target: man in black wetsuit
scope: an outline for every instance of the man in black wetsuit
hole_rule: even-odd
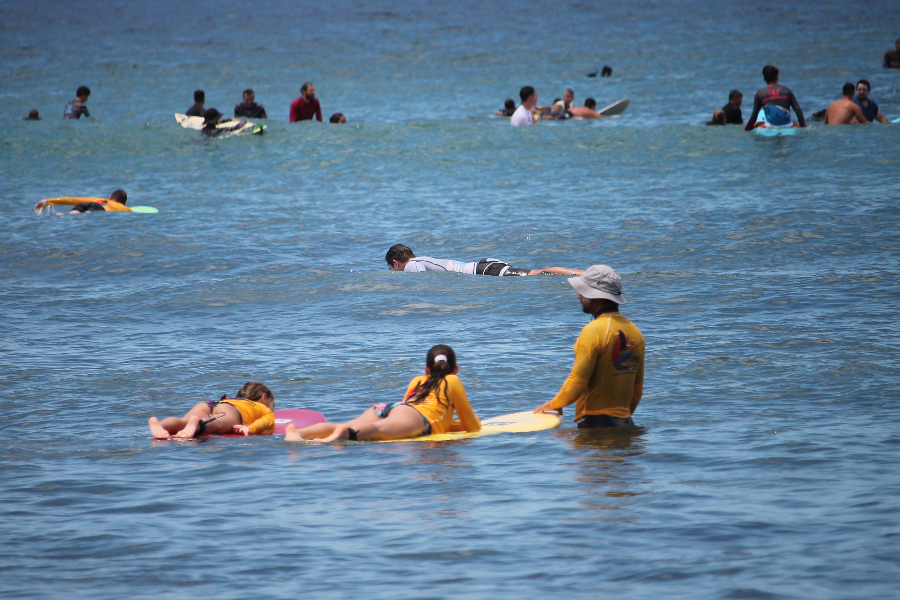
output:
[[[200,117],[204,116],[205,94],[203,90],[196,90],[194,93],[194,98],[195,104],[186,111],[185,115],[189,117],[200,116]]]
[[[892,50],[888,50],[884,56],[882,65],[884,69],[893,68],[900,69],[900,38],[895,43],[895,48]]]
[[[793,109],[797,117],[800,127],[806,126],[803,114],[796,97],[790,89],[778,83],[779,71],[775,66],[767,65],[761,70],[767,86],[757,92],[754,98],[753,110],[744,129],[746,131],[751,131],[756,125],[756,120],[760,110],[764,110],[767,122],[776,127],[787,127],[791,122],[790,109]]]
[[[743,120],[741,108],[743,95],[740,91],[735,89],[730,92],[729,97],[729,102],[721,110],[724,112],[727,124],[743,124]]]
[[[236,104],[234,108],[234,117],[244,117],[252,119],[263,119],[267,118],[266,112],[264,108],[261,104],[255,102],[255,94],[253,90],[248,88],[243,93],[243,99],[242,103]]]

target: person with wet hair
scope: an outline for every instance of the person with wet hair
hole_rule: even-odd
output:
[[[343,114],[338,112],[333,114],[329,119],[329,123],[334,124],[346,124],[346,118]]]
[[[80,86],[76,92],[76,98],[65,105],[63,120],[78,120],[82,115],[86,117],[91,117],[86,105],[91,93],[90,89],[86,86]]]
[[[459,369],[453,349],[446,345],[440,344],[431,348],[426,355],[425,374],[414,378],[410,383],[402,401],[373,405],[355,419],[342,424],[322,423],[299,430],[290,423],[285,430],[285,441],[319,440],[324,443],[342,440],[365,441],[381,441],[411,438],[454,431],[479,432],[482,424],[472,409],[461,381],[457,375]],[[459,420],[452,419],[455,412]]]
[[[864,79],[857,81],[856,92],[856,98],[852,101],[861,108],[863,116],[870,122],[888,123],[888,119],[880,112],[878,105],[874,101],[870,99],[869,95],[871,88],[869,81]]]
[[[421,272],[428,271],[451,272],[467,274],[501,276],[521,276],[536,275],[541,273],[571,275],[580,275],[582,270],[556,267],[550,267],[534,270],[513,267],[508,263],[492,258],[484,258],[477,262],[463,263],[447,259],[438,259],[430,257],[416,257],[408,246],[401,244],[396,244],[388,250],[385,259],[391,271]]]
[[[113,192],[108,199],[96,198],[68,197],[63,197],[51,198],[39,201],[34,208],[35,212],[39,214],[46,208],[50,206],[74,206],[68,214],[75,214],[95,212],[133,212],[129,207],[125,206],[127,199],[127,195],[124,190],[118,189]]]
[[[275,396],[268,387],[258,382],[247,382],[238,391],[234,398],[228,398],[225,393],[218,401],[206,401],[198,403],[182,417],[169,417],[161,421],[152,416],[148,422],[151,434],[157,439],[189,439],[203,435],[239,434],[244,436],[255,435],[272,435],[275,426],[274,409]]]
[[[585,102],[583,107],[577,107],[573,106],[568,110],[574,117],[578,117],[586,119],[592,119],[603,118],[603,115],[596,111],[596,101],[592,97],[588,97]]]
[[[264,107],[260,104],[255,102],[255,94],[253,90],[249,88],[243,91],[242,102],[235,105],[234,110],[234,118],[244,117],[251,119],[266,119],[267,115]]]
[[[322,123],[322,112],[319,100],[315,96],[315,88],[314,84],[310,82],[306,82],[301,87],[301,96],[291,103],[289,114],[289,122],[293,123],[306,120],[311,120],[314,118]]]
[[[777,67],[767,64],[762,71],[763,78],[767,85],[756,93],[754,100],[753,109],[745,127],[743,131],[750,131],[757,126],[757,118],[760,111],[764,111],[767,125],[778,128],[792,126],[790,110],[793,109],[798,119],[799,124],[793,126],[806,127],[804,116],[796,97],[792,91],[785,86],[779,84],[779,71]]]
[[[521,105],[515,110],[510,120],[511,126],[532,125],[535,123],[532,113],[532,109],[537,105],[538,97],[535,89],[531,86],[523,86],[520,90]]]
[[[727,124],[743,124],[743,119],[741,110],[743,95],[739,90],[733,89],[729,94],[729,102],[721,109],[725,115]]]
[[[712,118],[709,122],[706,123],[707,126],[714,126],[721,125],[723,126],[727,124],[726,114],[723,110],[719,109],[719,110],[714,111]]]
[[[825,113],[824,122],[827,125],[854,124],[864,124],[869,122],[863,114],[861,106],[853,101],[854,95],[856,88],[852,83],[848,82],[843,85],[842,92],[843,97],[830,103]]]
[[[516,105],[514,100],[510,98],[507,98],[504,104],[504,109],[496,111],[492,114],[497,115],[501,115],[507,117],[511,117],[514,113],[516,109]]]
[[[37,109],[33,109],[29,112],[28,116],[23,118],[23,120],[40,120],[40,117],[39,112]]]
[[[191,117],[196,116],[203,117],[205,111],[204,107],[205,101],[205,92],[202,90],[196,90],[194,93],[194,104],[185,113],[186,116]]]
[[[891,68],[896,69],[900,69],[900,39],[897,39],[894,48],[887,51],[884,56],[882,65],[883,69],[887,69]]]

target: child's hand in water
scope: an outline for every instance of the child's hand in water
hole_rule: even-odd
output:
[[[249,436],[249,427],[245,425],[239,424],[233,425],[233,432],[236,434],[241,434],[245,436]]]

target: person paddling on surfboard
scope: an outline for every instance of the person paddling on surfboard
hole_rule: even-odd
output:
[[[761,70],[767,86],[757,92],[754,98],[753,110],[743,131],[750,131],[757,126],[757,118],[761,110],[764,111],[766,123],[760,123],[760,126],[783,127],[789,127],[793,126],[806,127],[803,113],[795,96],[790,89],[779,84],[779,71],[775,66],[767,65]],[[792,107],[798,119],[799,125],[792,124],[790,112]]]
[[[343,424],[323,423],[300,429],[288,424],[285,433],[285,441],[318,440],[324,443],[341,440],[380,441],[411,438],[454,431],[477,432],[481,430],[481,424],[471,407],[462,384],[457,374],[459,370],[453,348],[442,344],[431,347],[426,356],[425,375],[414,378],[409,385],[403,401],[384,404],[374,404],[357,418]],[[453,420],[454,411],[458,417],[458,421]]]
[[[209,401],[198,403],[182,417],[169,417],[160,422],[156,417],[151,417],[148,422],[151,433],[155,439],[189,439],[202,435],[212,434],[269,435],[273,433],[275,428],[274,405],[275,396],[268,387],[258,382],[247,382],[240,389],[234,399],[229,399],[224,393],[219,401]]]
[[[583,328],[575,346],[575,362],[569,375],[559,392],[553,399],[538,406],[533,412],[561,411],[566,406],[576,403],[575,420],[580,428],[600,428],[634,426],[632,416],[641,400],[643,389],[645,345],[643,336],[636,326],[619,313],[619,306],[626,303],[622,290],[621,276],[607,265],[593,265],[582,276],[568,279],[569,284],[577,291],[583,312],[592,315],[592,321]]]
[[[571,107],[569,110],[574,117],[579,117],[587,119],[603,118],[603,115],[596,111],[596,101],[590,97],[585,100],[584,107]]]
[[[416,257],[408,246],[397,244],[388,249],[385,259],[391,271],[421,272],[428,271],[455,272],[466,274],[501,276],[525,276],[543,273],[570,275],[579,275],[584,271],[557,267],[549,267],[541,269],[531,270],[513,267],[507,263],[493,258],[485,258],[477,262],[463,263],[447,259],[438,259],[430,257]]]
[[[96,198],[66,197],[51,198],[42,200],[37,203],[34,208],[35,212],[39,214],[46,208],[51,205],[60,206],[75,206],[68,214],[88,213],[100,211],[117,212],[132,212],[132,209],[126,206],[127,198],[127,193],[120,189],[113,192],[108,199]]]

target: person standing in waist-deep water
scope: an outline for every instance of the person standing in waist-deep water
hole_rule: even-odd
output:
[[[722,109],[714,111],[714,112],[711,120],[705,124],[708,126],[727,125],[726,113]]]
[[[826,125],[855,124],[861,124],[870,122],[863,115],[861,107],[853,101],[855,88],[852,83],[846,82],[842,89],[842,98],[831,103],[828,107],[825,114],[824,121]]]
[[[525,86],[520,89],[520,96],[522,103],[515,111],[510,120],[511,126],[529,125],[533,125],[534,121],[531,110],[536,104],[539,99],[535,90],[532,86]]]
[[[761,109],[765,112],[766,119],[770,125],[777,127],[788,127],[791,123],[790,111],[792,107],[798,119],[800,128],[806,126],[803,114],[795,95],[789,88],[779,84],[779,70],[771,65],[767,65],[761,70],[767,86],[757,92],[754,98],[753,110],[744,129],[746,131],[751,131],[756,125],[756,119]]]
[[[856,97],[853,101],[861,108],[864,117],[870,122],[888,123],[888,121],[880,111],[877,104],[869,98],[870,88],[870,84],[866,79],[862,79],[857,83],[856,90]]]
[[[267,119],[265,108],[260,104],[255,102],[255,94],[253,90],[249,88],[243,91],[242,102],[235,105],[234,110],[234,117],[244,117],[254,119]]]
[[[743,124],[743,119],[741,110],[743,95],[740,91],[735,89],[729,93],[729,102],[720,109],[724,112],[727,125],[728,124]]]
[[[894,49],[888,50],[885,54],[883,60],[883,68],[887,69],[891,68],[900,69],[900,39],[897,38]]]
[[[607,265],[594,265],[587,269],[582,276],[568,279],[569,284],[577,291],[583,312],[592,315],[592,321],[585,326],[575,344],[575,361],[571,372],[557,395],[551,400],[537,407],[534,412],[562,411],[563,407],[576,403],[575,419],[579,428],[608,428],[634,425],[632,417],[641,399],[643,391],[645,344],[644,339],[639,329],[619,312],[619,306],[627,302],[622,294],[622,283],[620,275]]]
[[[76,98],[68,103],[67,104],[64,110],[64,119],[78,119],[83,115],[90,118],[90,114],[86,106],[86,104],[91,94],[90,89],[86,86],[80,86],[76,92]]]
[[[301,97],[297,98],[291,105],[290,110],[289,121],[292,123],[305,120],[312,120],[314,115],[319,122],[322,122],[322,113],[319,101],[315,96],[315,86],[310,82],[306,82],[301,87]]]
[[[202,90],[196,90],[194,93],[194,99],[195,103],[184,114],[189,117],[193,117],[197,116],[202,117],[204,116],[205,92]]]

